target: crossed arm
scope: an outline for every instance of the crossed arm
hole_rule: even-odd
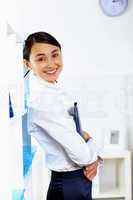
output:
[[[37,127],[41,127],[43,130],[48,132],[49,136],[59,143],[64,149],[72,161],[78,165],[84,168],[84,174],[85,174],[87,178],[91,179],[96,175],[98,163],[97,156],[97,152],[94,152],[94,154],[91,153],[91,148],[88,148],[91,140],[87,142],[87,136],[83,139],[75,130],[73,123],[70,118],[63,116],[63,114],[59,113],[59,108],[57,111],[55,107],[49,108],[47,110],[47,106],[41,108],[36,106],[35,108],[30,108],[30,115],[28,115],[30,120],[29,121],[29,125],[34,125]],[[34,134],[34,127],[31,126],[30,130],[31,134]],[[41,102],[40,105],[42,105]]]

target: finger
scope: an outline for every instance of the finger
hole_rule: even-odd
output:
[[[84,170],[90,170],[94,168],[95,167],[97,167],[93,164],[84,168],[86,169]]]
[[[96,176],[95,172],[94,174],[87,176],[89,175],[85,175],[87,179],[91,179],[90,180],[94,179],[95,175]]]
[[[92,171],[92,170],[96,169],[94,165],[93,167],[90,168],[86,168],[85,171],[88,172]]]
[[[84,171],[84,175],[89,179],[90,179],[96,176],[96,172],[94,172],[90,174],[89,174],[85,172]]]
[[[95,176],[97,174],[97,170],[94,170],[88,173],[87,172],[85,173],[88,177]]]
[[[83,170],[90,171],[94,169],[97,169],[98,167],[98,165],[92,165],[91,167],[87,167]]]
[[[89,180],[90,180],[86,173],[84,173],[85,177]]]
[[[83,171],[89,174],[90,173],[94,173],[92,172],[97,171],[97,167],[95,165],[94,167],[88,170],[84,169]]]
[[[88,176],[88,174],[85,170],[84,172],[84,175],[87,176]]]
[[[96,160],[96,162],[85,167],[85,169],[89,170],[90,169],[94,167],[98,167],[98,162]]]
[[[86,171],[90,171],[98,168],[96,167],[98,166],[94,165],[93,166],[85,168],[84,170]]]
[[[95,178],[96,174],[88,177],[90,178],[88,179],[93,180]]]
[[[85,176],[88,180],[92,180],[96,175],[96,174],[91,175],[91,177],[89,174],[89,177],[86,173],[84,174]]]
[[[84,170],[90,170],[94,168],[94,166],[92,165],[84,168],[86,169]]]
[[[85,171],[89,174],[93,174],[91,173],[97,172],[97,168],[95,168],[89,171]]]

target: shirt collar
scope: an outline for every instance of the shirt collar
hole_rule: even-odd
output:
[[[47,81],[47,80],[40,78],[42,77],[35,76],[37,81],[38,81],[39,84],[46,87],[47,86],[51,88],[59,89],[61,86],[58,82],[55,81],[54,83],[50,82]]]
[[[53,83],[41,78],[41,77],[36,76],[37,80],[41,83],[43,84],[52,86],[58,84],[55,82]]]

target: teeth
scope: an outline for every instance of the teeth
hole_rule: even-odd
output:
[[[54,71],[45,72],[48,74],[52,74],[56,72],[56,70],[52,70]]]

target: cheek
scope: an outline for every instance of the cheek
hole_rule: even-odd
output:
[[[63,63],[62,62],[58,62],[58,68],[59,66],[58,72],[61,72],[63,67]]]
[[[42,68],[43,64],[41,63],[36,63],[34,64],[34,68],[36,71],[40,71]]]
[[[59,58],[55,60],[56,61],[54,62],[60,66],[64,65],[63,64],[62,60],[63,59]]]
[[[34,65],[32,68],[32,70],[33,70],[35,74],[40,74],[41,73],[41,69],[40,65],[36,65],[38,66]]]
[[[61,66],[58,71],[57,75],[59,75],[61,72],[63,67]]]

